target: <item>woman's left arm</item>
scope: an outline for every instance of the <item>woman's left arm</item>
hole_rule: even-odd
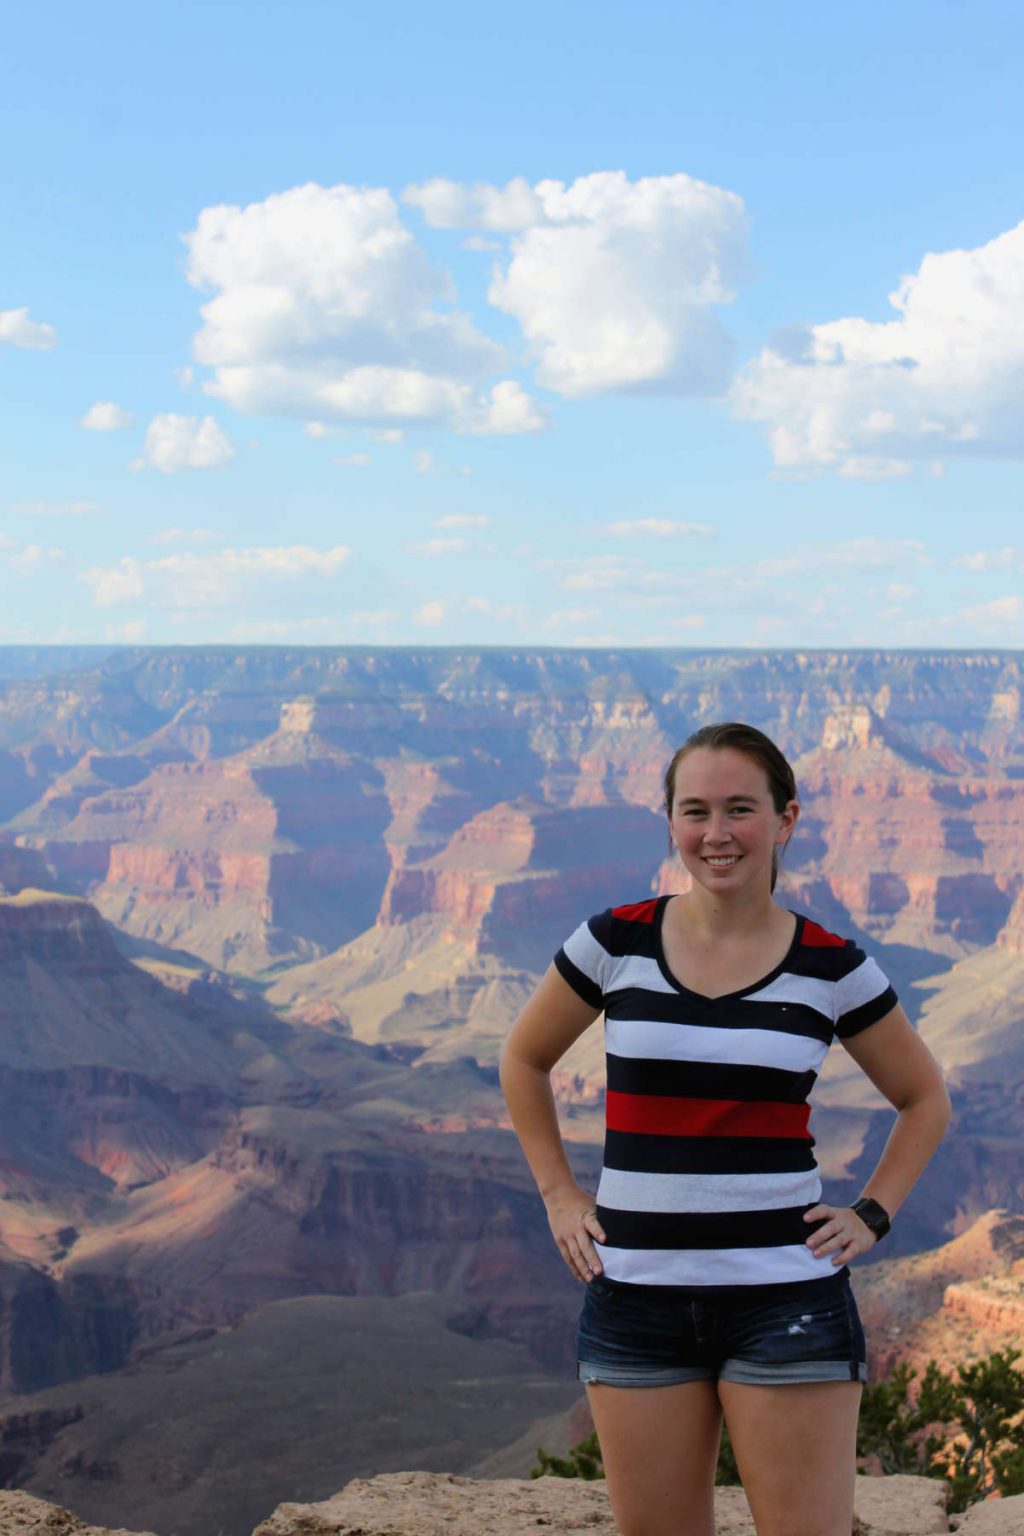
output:
[[[899,1113],[878,1163],[860,1194],[874,1198],[891,1217],[902,1205],[933,1154],[949,1125],[952,1108],[940,1067],[911,1024],[899,1004],[883,1018],[842,1042],[846,1050]],[[853,1210],[821,1203],[806,1211],[804,1221],[827,1221],[806,1240],[817,1257],[833,1254],[833,1265],[844,1264],[873,1246],[877,1238]]]

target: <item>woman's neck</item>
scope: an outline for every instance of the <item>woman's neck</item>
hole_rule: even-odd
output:
[[[763,889],[745,890],[732,893],[710,893],[695,883],[687,894],[678,897],[669,905],[677,907],[676,919],[697,938],[720,941],[734,937],[749,938],[752,933],[768,931],[786,911],[775,902],[770,892]]]

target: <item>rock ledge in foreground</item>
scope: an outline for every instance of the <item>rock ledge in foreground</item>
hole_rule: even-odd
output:
[[[537,1536],[546,1527],[559,1536],[615,1536],[616,1528],[604,1483],[552,1478],[533,1480],[478,1480],[447,1474],[402,1472],[353,1481],[328,1500],[312,1504],[285,1503],[257,1527],[252,1536]],[[893,1476],[880,1479],[857,1479],[858,1536],[945,1536],[951,1529],[945,1513],[946,1485],[934,1480],[911,1476]],[[717,1536],[755,1536],[754,1524],[742,1488],[725,1486],[715,1492]],[[989,1536],[989,1532],[973,1532],[964,1524],[964,1536]]]
[[[154,1536],[153,1532],[130,1532],[121,1527],[115,1530],[86,1523],[64,1508],[20,1491],[0,1490],[0,1533],[4,1536]]]

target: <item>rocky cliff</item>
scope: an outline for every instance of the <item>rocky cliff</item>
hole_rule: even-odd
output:
[[[802,882],[813,881],[851,924],[879,940],[957,958],[998,939],[1022,885],[1015,857],[1024,801],[1024,729],[1019,716],[1020,661],[1004,654],[665,653],[238,651],[120,652],[86,673],[1,683],[10,797],[19,802],[7,836],[48,861],[59,883],[91,897],[121,927],[246,973],[326,954],[367,931],[432,913],[475,931],[482,947],[501,943],[540,901],[559,933],[594,901],[601,870],[643,893],[657,877],[663,846],[658,824],[661,773],[673,747],[702,719],[740,717],[765,726],[799,762],[806,814],[789,861]],[[583,840],[592,877],[588,884],[573,856]],[[33,753],[33,775],[14,772]]]
[[[450,1474],[403,1472],[354,1481],[331,1498],[319,1503],[284,1503],[256,1527],[251,1536],[422,1536],[531,1536],[540,1527],[555,1529],[565,1536],[582,1536],[595,1530],[611,1534],[617,1529],[604,1483],[558,1479],[479,1481]],[[1024,1496],[985,1503],[958,1517],[947,1517],[945,1484],[900,1474],[887,1478],[857,1478],[853,1536],[937,1536],[955,1529],[967,1536],[1018,1536],[1024,1516]],[[7,1536],[33,1536],[45,1530],[64,1536],[133,1536],[132,1532],[87,1525],[68,1513],[21,1493],[0,1493],[0,1513]],[[727,1487],[715,1489],[715,1527],[721,1536],[755,1536],[754,1522],[742,1488]]]

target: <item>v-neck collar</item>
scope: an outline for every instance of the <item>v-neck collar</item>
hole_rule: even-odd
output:
[[[666,895],[658,899],[653,926],[653,933],[655,956],[660,972],[675,992],[709,1006],[721,1004],[759,990],[770,983],[785,970],[800,942],[806,919],[802,914],[792,912],[796,921],[793,936],[785,954],[777,965],[764,976],[743,987],[731,992],[713,997],[694,990],[681,983],[669,967],[665,955],[662,938],[663,923],[668,904],[674,897]]]

